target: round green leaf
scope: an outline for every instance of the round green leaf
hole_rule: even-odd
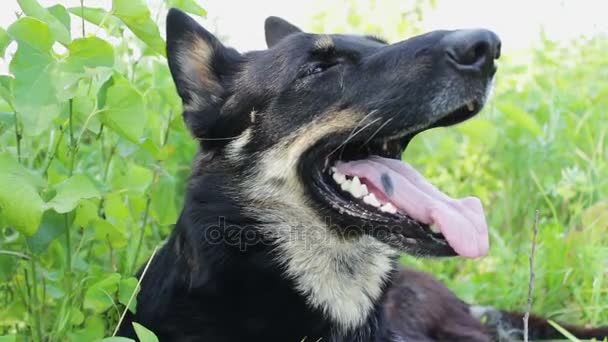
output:
[[[47,203],[47,207],[52,208],[59,213],[66,213],[72,211],[83,199],[98,198],[101,196],[98,189],[88,177],[82,174],[77,174],[70,178],[55,186],[56,195],[52,200]]]
[[[27,17],[23,17],[18,20],[8,28],[8,32],[12,38],[22,44],[26,44],[39,51],[49,51],[53,45],[54,41],[51,31],[48,25],[44,22],[35,18]]]
[[[62,109],[62,105],[57,98],[57,63],[53,56],[47,51],[36,49],[26,42],[19,41],[19,46],[10,64],[10,71],[15,76],[14,87],[14,106],[23,122],[24,134],[31,136],[35,136],[47,129],[54,119],[58,117]]]
[[[79,72],[84,71],[84,68],[107,67],[112,67],[114,63],[114,53],[112,45],[105,40],[95,37],[89,37],[76,39],[68,46],[69,55],[65,63],[68,70],[75,72]]]
[[[107,126],[122,136],[137,144],[143,133],[146,121],[144,99],[140,92],[125,78],[119,75],[114,75],[110,81],[112,83],[107,88],[105,98],[105,105],[104,109],[100,114],[100,120]]]
[[[127,240],[126,235],[124,231],[119,229],[111,223],[100,218],[95,221],[93,225],[95,233],[95,236],[98,241],[106,241],[110,242],[113,248],[119,248],[123,247],[127,244]]]
[[[55,39],[65,45],[69,43],[71,39],[69,30],[64,24],[64,23],[39,4],[36,0],[17,0],[25,14],[31,17],[34,17],[38,19],[47,23]]]
[[[0,227],[3,224],[9,225],[19,231],[28,235],[34,234],[38,228],[44,211],[44,203],[39,195],[31,176],[28,178],[28,171],[22,167],[17,162],[6,156],[0,156],[0,197]]]

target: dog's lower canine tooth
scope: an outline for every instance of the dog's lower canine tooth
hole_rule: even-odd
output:
[[[434,224],[430,225],[430,230],[435,233],[441,233],[441,232],[438,226]]]
[[[468,104],[467,102],[467,109],[471,112],[473,112],[475,108],[474,104],[473,102],[469,102]]]

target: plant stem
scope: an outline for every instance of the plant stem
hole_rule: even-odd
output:
[[[30,295],[33,318],[34,323],[33,332],[36,341],[42,341],[42,332],[41,310],[40,304],[38,301],[37,294],[38,284],[36,270],[36,261],[33,257],[30,261],[32,283]]]
[[[21,162],[21,144],[22,136],[20,130],[19,132],[19,127],[18,116],[17,111],[14,110],[14,122],[15,132],[17,151],[17,156],[18,162]]]
[[[69,176],[73,176],[75,158],[77,147],[76,143],[75,143],[73,127],[73,99],[69,99],[69,120],[68,124],[69,130],[70,145],[69,149],[70,153],[70,161]]]
[[[45,167],[43,173],[46,176],[50,167],[50,166],[56,155],[59,145],[61,142],[63,138],[64,132],[62,127],[60,125],[59,132],[59,136],[52,150]]]
[[[137,260],[142,246],[145,233],[145,228],[147,225],[148,218],[151,201],[151,197],[148,195],[147,197],[142,224],[138,241],[132,263],[128,274],[132,274],[136,266]]]
[[[71,229],[69,221],[69,213],[65,213],[64,216],[65,227],[66,249],[66,278],[68,277],[71,272],[72,259],[71,246],[71,233],[70,231]]]
[[[84,9],[84,0],[80,0],[81,17],[82,23],[82,37],[84,38],[86,34],[85,29]]]

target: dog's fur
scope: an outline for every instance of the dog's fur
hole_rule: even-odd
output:
[[[463,120],[449,115],[472,99],[483,104],[495,70],[485,70],[482,76],[456,71],[444,62],[446,41],[459,38],[453,32],[439,31],[391,45],[373,37],[309,34],[276,17],[266,20],[266,39],[270,49],[242,54],[221,44],[215,37],[183,13],[172,9],[167,20],[167,56],[177,90],[183,101],[185,123],[200,144],[186,195],[185,206],[170,238],[151,263],[137,299],[137,313],[124,320],[121,334],[133,336],[130,322],[136,321],[153,330],[162,341],[459,341],[491,341],[501,334],[521,331],[521,325],[517,317],[497,310],[469,306],[429,275],[398,267],[398,250],[417,255],[453,255],[451,248],[408,217],[395,221],[373,213],[361,214],[341,197],[326,189],[323,173],[342,154],[355,154],[353,144],[377,150],[375,137],[400,141],[392,156],[398,156],[413,134],[433,126],[447,125]],[[535,337],[557,336],[542,319],[530,330]],[[608,333],[607,329],[577,332],[601,336]],[[485,326],[478,318],[484,315],[491,318]]]

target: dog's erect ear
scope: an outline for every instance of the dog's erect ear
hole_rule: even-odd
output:
[[[299,28],[290,23],[283,19],[278,17],[270,16],[265,21],[265,37],[267,45],[269,48],[273,46],[285,37],[293,33],[302,32]]]
[[[234,118],[222,116],[221,111],[226,96],[225,83],[237,70],[242,57],[236,50],[225,47],[216,37],[201,26],[193,19],[178,9],[170,9],[167,18],[167,55],[169,67],[178,92],[183,102],[185,123],[195,137],[201,139],[228,136],[235,132],[224,132],[226,127],[234,127],[238,126],[227,124]]]

